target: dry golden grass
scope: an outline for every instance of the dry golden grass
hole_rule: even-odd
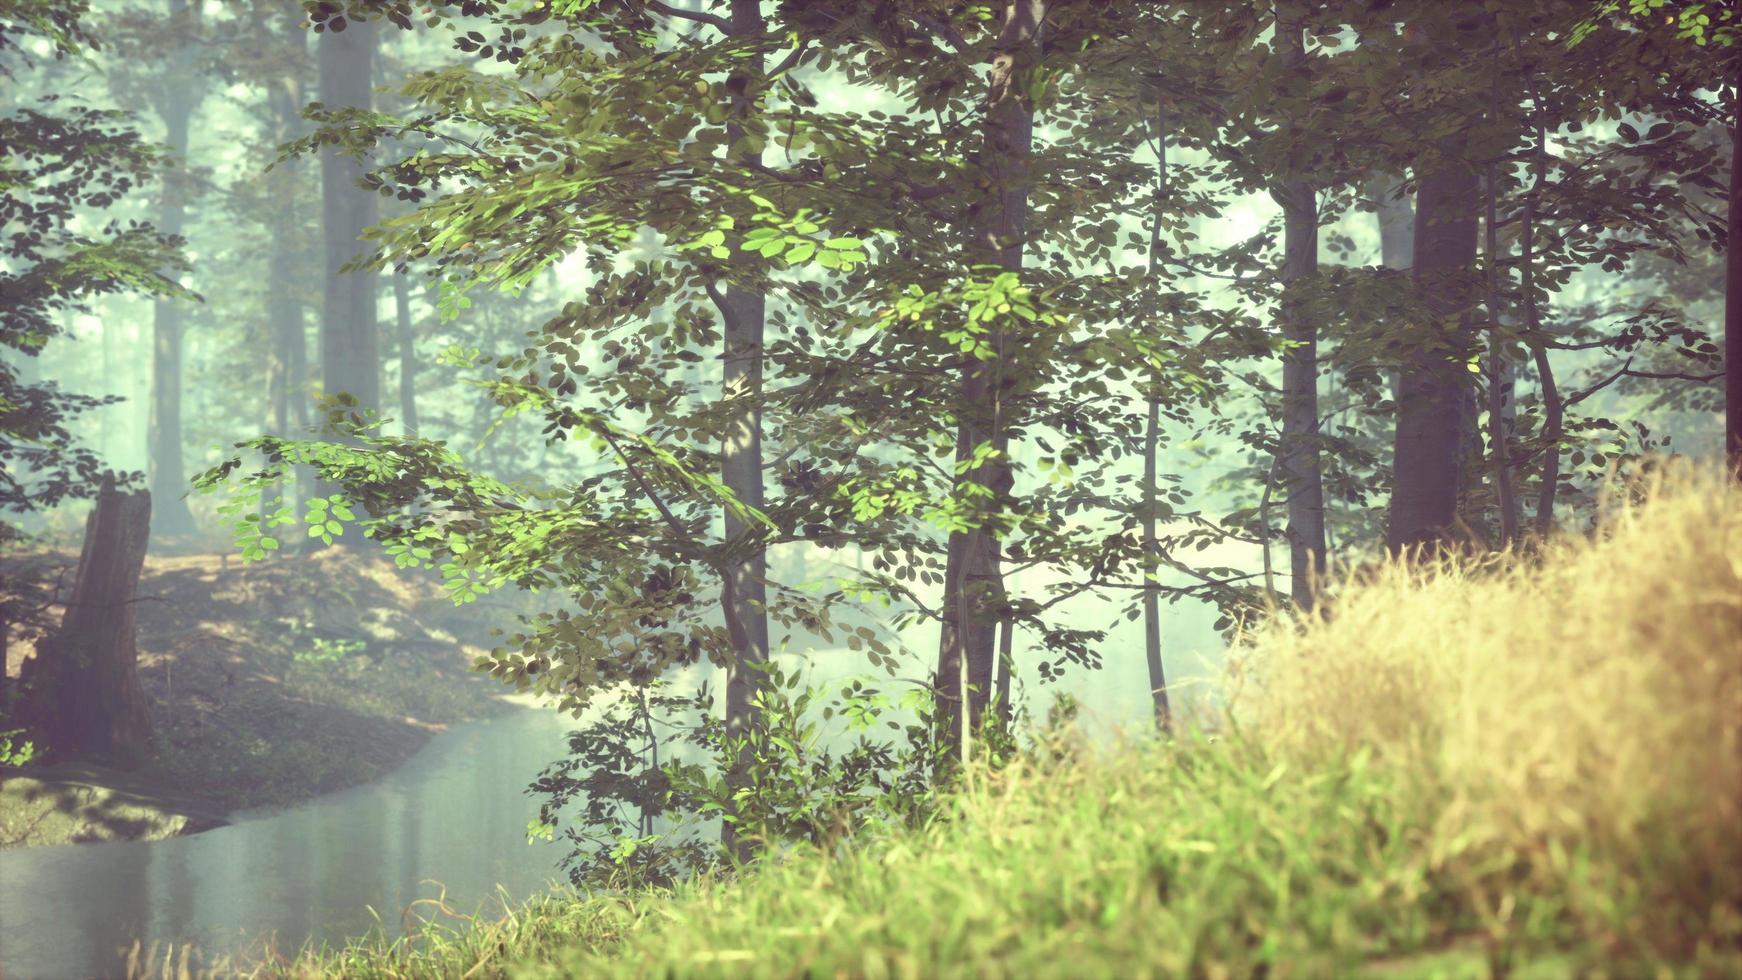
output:
[[[1533,560],[1449,558],[1426,566],[1392,562],[1364,572],[1360,586],[1343,589],[1333,616],[1270,631],[1249,650],[1240,671],[1248,685],[1234,711],[1242,730],[1257,743],[1310,764],[1361,751],[1419,784],[1420,799],[1433,803],[1431,851],[1439,861],[1493,860],[1548,876],[1586,916],[1667,914],[1671,944],[1742,932],[1733,911],[1742,906],[1742,490],[1715,469],[1674,464],[1634,481],[1614,480],[1595,531],[1554,539]],[[1583,865],[1572,856],[1581,847],[1616,859],[1609,867]]]

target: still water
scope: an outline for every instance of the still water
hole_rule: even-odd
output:
[[[528,709],[503,718],[461,725],[433,737],[416,756],[385,778],[286,810],[238,815],[236,823],[197,835],[150,842],[125,842],[0,851],[0,975],[13,980],[116,975],[124,962],[122,951],[138,938],[147,947],[171,943],[192,943],[205,953],[198,961],[253,948],[275,935],[278,950],[294,951],[306,940],[338,944],[373,927],[372,906],[391,935],[401,933],[401,911],[413,901],[440,894],[429,878],[446,885],[448,907],[465,912],[498,910],[497,885],[517,899],[529,898],[563,877],[557,865],[570,844],[526,842],[526,826],[537,814],[538,800],[525,792],[542,767],[567,755],[564,733],[578,724],[554,711]]]

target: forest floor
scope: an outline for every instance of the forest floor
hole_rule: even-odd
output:
[[[456,608],[432,576],[404,570],[372,554],[336,547],[247,565],[228,552],[148,556],[137,594],[138,665],[158,742],[157,758],[137,772],[123,773],[84,763],[0,770],[0,847],[37,846],[109,839],[152,839],[216,827],[230,811],[288,805],[378,778],[410,758],[432,734],[456,723],[515,711],[502,684],[467,668],[494,645],[488,629],[514,627],[514,609],[487,596],[478,603]],[[0,559],[0,578],[33,581],[51,596],[57,581],[70,588],[77,552],[43,551]],[[15,679],[34,647],[15,639],[7,652],[6,675]]]

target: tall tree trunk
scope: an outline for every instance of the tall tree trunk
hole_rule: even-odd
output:
[[[987,362],[969,355],[961,360],[956,458],[958,466],[973,459],[977,446],[990,444],[994,456],[955,477],[958,482],[979,485],[993,503],[972,530],[951,532],[947,553],[939,657],[934,689],[942,733],[959,733],[962,761],[970,754],[970,730],[979,723],[991,694],[997,623],[1006,614],[998,532],[989,522],[1014,482],[1008,459],[1008,420],[1003,372],[1006,338],[996,326],[990,339],[996,358]],[[1007,0],[993,56],[982,164],[995,196],[990,220],[969,250],[975,262],[992,261],[1008,270],[1021,270],[1025,234],[1028,164],[1032,149],[1033,110],[1022,89],[1038,56],[1040,26],[1046,14],[1047,0]]]
[[[1285,533],[1291,548],[1291,596],[1300,609],[1311,610],[1315,600],[1315,577],[1324,571],[1326,556],[1323,486],[1319,447],[1317,339],[1316,328],[1299,297],[1303,281],[1316,277],[1318,262],[1317,197],[1313,185],[1298,175],[1288,175],[1275,196],[1283,208],[1285,231],[1283,289],[1280,307],[1282,330],[1287,347],[1283,355],[1283,419],[1280,468],[1287,490],[1288,521]],[[1284,4],[1278,4],[1278,34],[1284,54],[1284,76],[1305,83],[1307,60],[1300,21],[1283,15]]]
[[[764,505],[761,404],[763,377],[765,296],[760,292],[729,283],[724,296],[723,377],[722,399],[736,407],[728,422],[722,445],[722,481],[746,506],[760,510]],[[766,609],[766,551],[755,531],[728,511],[723,522],[726,541],[742,543],[727,569],[726,613],[738,626],[726,687],[726,733],[729,738],[745,733],[754,722],[754,698],[765,680],[760,669],[769,659],[769,639]],[[744,143],[746,119],[752,114],[763,65],[759,54],[741,70],[730,73],[727,84],[731,104],[726,143],[734,170],[748,171],[761,165],[762,152]],[[760,0],[730,0],[731,36],[742,38],[760,35],[765,29]],[[731,823],[722,826],[722,842],[741,859],[748,856],[750,842],[738,838]],[[740,756],[727,776],[728,786],[736,790],[745,784],[750,759]]]
[[[296,287],[306,254],[302,239],[301,158],[293,157],[280,162],[269,176],[274,206],[271,217],[266,300],[269,331],[266,374],[267,432],[282,437],[299,434],[308,426],[306,328],[303,302]],[[267,87],[271,138],[275,144],[284,144],[302,134],[301,110],[306,100],[303,70],[307,52],[307,34],[299,22],[303,13],[297,8],[288,6],[277,12],[278,23],[264,29],[281,31],[283,66]]]
[[[161,298],[154,302],[151,394],[148,445],[153,525],[159,533],[177,535],[190,533],[196,528],[184,497],[187,487],[182,442],[181,406],[185,299]],[[158,230],[167,235],[181,235],[185,225],[186,161],[189,145],[189,122],[198,98],[196,90],[198,79],[191,63],[193,53],[191,37],[199,12],[184,0],[168,0],[170,27],[184,38],[165,71],[165,89],[158,110],[165,127],[172,168],[162,182]]]
[[[1731,57],[1732,155],[1727,218],[1725,337],[1725,409],[1727,460],[1732,469],[1742,480],[1742,207],[1738,207],[1742,199],[1742,58],[1733,52]]]
[[[341,267],[367,249],[362,233],[378,220],[377,195],[357,186],[368,165],[327,145],[320,151],[323,203],[323,230],[326,278],[320,344],[323,395],[328,399],[348,394],[357,412],[380,409],[380,363],[377,321],[377,275],[372,269],[341,273]],[[326,30],[318,36],[319,64],[319,101],[328,108],[373,106],[370,86],[375,26],[372,22],[352,20],[343,31]]]
[[[1469,298],[1462,282],[1476,260],[1478,185],[1477,174],[1460,159],[1461,138],[1442,139],[1417,166],[1417,208],[1412,273],[1417,294],[1434,321],[1420,325],[1416,345],[1402,366],[1398,394],[1393,483],[1386,543],[1393,554],[1420,547],[1436,547],[1450,536],[1456,523],[1469,411],[1473,403],[1467,368],[1474,344],[1468,329]]]

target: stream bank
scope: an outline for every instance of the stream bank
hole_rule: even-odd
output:
[[[122,772],[86,761],[0,769],[0,849],[101,841],[159,839],[219,827],[232,811],[291,805],[381,778],[413,756],[432,735],[460,722],[499,717],[516,709],[503,685],[468,668],[493,645],[490,628],[513,628],[520,608],[506,595],[456,608],[431,574],[398,568],[372,551],[336,546],[244,565],[229,552],[148,556],[138,590],[137,625],[139,674],[156,732],[157,756],[136,772]],[[0,579],[31,580],[51,595],[54,582],[70,582],[77,552],[44,551],[0,558]],[[17,677],[24,659],[35,654],[32,636],[15,631],[7,645],[6,676]]]

